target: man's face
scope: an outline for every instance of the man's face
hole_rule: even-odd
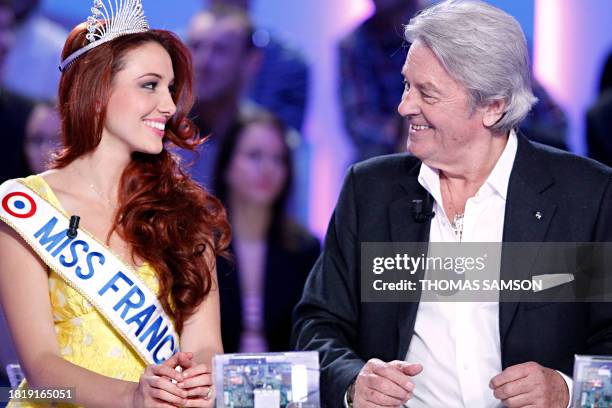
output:
[[[188,37],[188,42],[192,51],[194,68],[196,94],[200,101],[212,101],[230,95],[239,93],[244,81],[244,71],[249,52],[247,48],[247,31],[240,19],[231,16],[215,19],[211,14],[200,14],[193,19],[189,28]]]
[[[449,165],[465,164],[466,154],[479,145],[486,137],[490,137],[483,124],[483,114],[481,109],[472,110],[466,88],[450,76],[434,54],[429,48],[417,41],[410,48],[402,73],[405,78],[405,89],[397,111],[409,122],[408,151],[430,166],[443,170]]]
[[[10,8],[0,6],[0,68],[2,67],[5,57],[9,50],[12,44],[13,40],[13,14]]]

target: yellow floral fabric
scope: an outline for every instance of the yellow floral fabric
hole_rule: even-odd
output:
[[[123,338],[87,300],[71,287],[53,270],[49,269],[49,290],[54,322],[61,354],[65,359],[75,364],[105,376],[136,382],[145,369],[146,364]],[[53,191],[41,176],[35,175],[24,179],[25,184],[59,209],[66,215]],[[154,293],[158,293],[158,282],[155,271],[146,263],[135,272]],[[12,402],[7,407],[42,407],[47,405],[34,403]],[[74,406],[65,404],[56,406]],[[22,384],[22,388],[28,385]]]

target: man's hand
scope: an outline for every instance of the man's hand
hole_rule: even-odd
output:
[[[528,362],[506,368],[503,372],[491,379],[489,386],[494,390],[494,396],[501,401],[507,408],[516,408],[529,406],[531,408],[566,408],[569,403],[569,391],[563,377],[556,371],[542,366],[534,362]]]
[[[355,384],[355,391],[353,399],[353,408],[360,408],[391,407],[399,407],[412,398],[414,385],[410,378],[411,377],[420,373],[423,369],[420,364],[411,364],[401,361],[384,362],[378,359],[371,359],[363,367],[357,377]]]

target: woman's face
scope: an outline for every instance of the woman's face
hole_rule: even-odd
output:
[[[123,58],[123,67],[114,77],[107,109],[106,120],[102,137],[102,143],[109,145],[114,149],[126,149],[128,153],[137,152],[152,154],[159,154],[163,148],[162,140],[165,133],[165,125],[176,110],[171,91],[174,81],[174,75],[172,61],[166,50],[159,43],[149,42],[127,52]]]
[[[238,142],[226,174],[226,180],[229,195],[232,199],[261,206],[272,206],[278,198],[287,180],[286,152],[282,134],[273,126],[265,123],[255,123],[246,127],[239,136]]]

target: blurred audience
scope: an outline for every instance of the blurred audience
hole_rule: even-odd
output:
[[[612,90],[612,52],[610,52],[607,57],[602,70],[599,86],[599,95],[601,95],[607,91]]]
[[[285,137],[286,131],[282,122],[270,114],[258,113],[251,117],[245,118],[222,140],[215,172],[215,191],[228,210],[233,232],[231,249],[234,256],[233,265],[225,260],[220,260],[217,267],[220,290],[222,334],[225,352],[289,351],[292,310],[299,299],[307,276],[319,253],[319,242],[310,233],[287,217],[285,206],[292,181],[292,163],[291,150]]]
[[[534,95],[538,100],[529,113],[519,126],[520,131],[528,138],[534,141],[564,150],[568,150],[566,139],[567,139],[567,120],[565,114],[542,85],[534,79],[532,82],[532,90]]]
[[[15,10],[16,22],[15,41],[14,46],[7,57],[3,80],[4,86],[15,93],[36,100],[51,100],[57,97],[57,92],[60,74],[58,67],[58,57],[61,53],[68,32],[63,27],[44,16],[40,11],[40,0],[9,0]]]
[[[14,94],[0,85],[0,120],[2,124],[2,154],[0,158],[0,183],[8,179],[26,176],[28,172],[25,158],[22,152],[26,122],[33,104],[25,99]],[[13,44],[15,23],[12,3],[8,0],[0,0],[0,74],[3,70],[6,56]]]
[[[586,119],[588,152],[588,156],[609,166],[612,166],[612,52],[608,56],[602,71],[600,82],[598,100],[588,109]]]
[[[238,8],[228,7],[214,7],[209,10],[200,12],[193,17],[188,28],[187,40],[192,52],[194,68],[196,103],[192,111],[193,119],[203,136],[211,135],[201,150],[201,155],[192,168],[192,177],[207,187],[212,188],[212,176],[219,144],[237,122],[240,115],[259,108],[243,97],[244,90],[251,78],[255,75],[262,55],[253,45],[250,39],[253,31],[253,26],[248,16]]]
[[[395,150],[401,135],[400,130],[400,117],[397,112],[397,106],[401,98],[402,88],[396,85],[401,82],[401,71],[407,52],[407,45],[403,38],[403,25],[419,10],[419,0],[372,0],[375,7],[375,13],[355,29],[342,40],[339,47],[340,67],[340,91],[344,125],[356,148],[356,160],[361,160],[387,153],[391,153]]]
[[[23,128],[30,106],[4,89],[0,85],[0,119],[3,125],[2,133],[3,153],[0,157],[0,183],[14,177],[26,175],[26,168],[23,156],[15,153],[20,151],[20,147],[23,140]],[[14,14],[10,2],[6,0],[0,0],[0,75],[4,64],[5,57],[11,46],[13,41]],[[5,369],[6,365],[10,363],[17,363],[17,358],[4,316],[2,309],[0,307],[0,387],[8,387],[9,383]]]
[[[266,109],[245,97],[245,91],[259,71],[262,55],[261,50],[253,45],[252,36],[254,29],[250,18],[242,9],[226,5],[213,7],[194,16],[191,21],[188,30],[188,43],[192,51],[194,67],[196,102],[191,115],[202,135],[210,137],[199,150],[199,157],[183,156],[189,162],[193,162],[190,172],[194,179],[210,189],[214,186],[213,171],[217,159],[219,145],[243,117]],[[290,198],[291,204],[291,213],[301,221],[307,221],[308,195],[308,147],[297,131],[290,129],[287,133],[295,161],[296,184]]]
[[[53,152],[56,151],[60,144],[60,117],[55,107],[48,103],[38,103],[32,111],[27,123],[25,136],[24,151],[28,166],[31,174],[38,174],[47,170]]]
[[[254,101],[277,115],[289,126],[297,130],[302,129],[308,96],[309,78],[309,68],[303,55],[288,43],[265,28],[257,27],[252,34],[252,43],[262,51],[261,66],[257,74],[254,78],[247,91],[250,98]],[[231,5],[240,8],[249,14],[252,3],[250,0],[211,0],[207,3],[212,6]]]

